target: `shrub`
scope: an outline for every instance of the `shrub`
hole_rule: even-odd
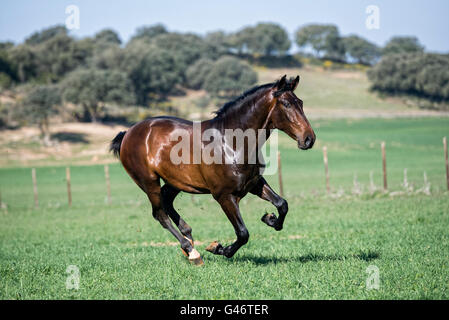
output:
[[[388,95],[406,95],[426,100],[437,103],[449,103],[449,56],[445,55],[425,53],[409,53],[407,54],[397,54],[384,56],[380,62],[372,69],[368,72],[368,76],[372,84],[371,89]]]
[[[213,66],[211,71],[206,78],[204,87],[212,96],[234,96],[256,84],[257,80],[257,73],[245,62],[233,57],[225,56],[216,61]]]

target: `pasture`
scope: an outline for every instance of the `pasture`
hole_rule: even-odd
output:
[[[259,79],[258,84],[270,83],[284,75],[293,76],[300,75],[301,79],[295,92],[297,96],[303,100],[305,113],[310,119],[325,118],[354,118],[369,117],[420,116],[444,114],[447,116],[447,112],[441,112],[427,109],[420,109],[416,105],[404,103],[401,99],[389,97],[390,98],[380,97],[377,93],[369,91],[370,83],[365,72],[354,70],[324,70],[318,67],[308,65],[301,68],[275,68],[255,67]],[[204,96],[207,92],[201,91],[190,91],[184,96],[176,96],[170,97],[170,101],[187,117],[198,119],[202,111],[194,102],[200,97]],[[204,118],[212,117],[212,112],[216,110],[216,106],[210,105],[204,112]]]
[[[433,118],[340,120],[313,120],[312,124],[317,135],[317,143],[311,151],[298,151],[295,143],[283,134],[279,134],[285,195],[290,207],[282,232],[277,232],[259,221],[265,211],[276,211],[270,204],[249,194],[241,203],[241,212],[250,233],[250,241],[231,259],[212,255],[203,249],[214,239],[226,244],[235,239],[233,228],[210,195],[193,196],[181,194],[174,203],[181,216],[193,227],[193,235],[205,263],[203,267],[194,267],[186,260],[174,238],[152,218],[149,202],[118,163],[110,165],[112,204],[107,204],[103,166],[72,166],[73,206],[68,208],[67,203],[64,166],[45,166],[37,168],[39,208],[34,209],[30,168],[12,167],[0,168],[0,192],[7,209],[0,210],[0,299],[373,299],[449,299],[449,196],[445,183],[442,137],[449,136],[449,118]],[[380,141],[386,141],[389,193],[382,192]],[[67,268],[71,264],[80,269],[79,290],[66,290]],[[331,194],[326,196],[322,155],[322,146],[328,147]],[[366,290],[367,269],[371,264],[379,269],[379,289]],[[422,187],[424,170],[430,185],[430,195],[415,191]],[[414,191],[406,192],[402,186],[404,167]],[[275,190],[279,190],[276,176],[268,176],[267,180]],[[368,178],[371,170],[375,189]],[[354,179],[358,185],[358,192],[354,192]]]

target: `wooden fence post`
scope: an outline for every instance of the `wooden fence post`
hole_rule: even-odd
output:
[[[447,139],[445,136],[443,139],[444,151],[445,158],[446,176],[447,188],[449,191],[449,169],[448,154]]]
[[[326,187],[327,194],[331,193],[330,192],[329,176],[328,165],[327,147],[325,145],[323,148],[323,158],[325,169]]]
[[[66,167],[66,174],[67,188],[68,202],[68,206],[71,207],[72,203],[71,187],[71,183],[70,168],[68,167]]]
[[[32,168],[32,180],[33,184],[34,202],[34,207],[37,208],[38,208],[39,204],[38,199],[38,194],[37,183],[36,172],[35,168]]]
[[[384,191],[387,191],[388,187],[387,182],[386,162],[386,157],[385,142],[383,142],[381,143],[382,157],[382,161],[383,175],[383,179]]]
[[[109,167],[107,164],[104,167],[106,183],[107,191],[107,204],[111,204],[111,197],[110,184]]]
[[[283,188],[282,171],[281,166],[281,158],[280,151],[277,152],[278,160],[278,172],[280,196],[283,197],[284,193]]]

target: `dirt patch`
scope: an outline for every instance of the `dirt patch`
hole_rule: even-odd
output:
[[[87,123],[62,123],[60,124],[54,124],[51,128],[52,146],[46,146],[42,145],[39,137],[40,133],[38,129],[33,127],[22,128],[15,130],[4,130],[0,136],[0,166],[17,165],[41,165],[43,160],[48,164],[64,160],[73,163],[80,164],[101,163],[114,161],[113,157],[109,154],[108,149],[109,143],[118,132],[128,128],[118,125],[108,126],[110,125]]]
[[[364,74],[360,72],[348,71],[335,71],[337,72],[332,72],[331,75],[332,77],[340,79],[361,79],[365,77],[365,75]]]
[[[306,236],[302,235],[290,235],[286,237],[289,239],[294,240],[306,238]]]

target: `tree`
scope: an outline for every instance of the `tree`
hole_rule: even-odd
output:
[[[122,66],[125,55],[125,50],[118,46],[114,45],[108,47],[103,50],[96,50],[93,57],[90,61],[90,65],[94,68],[98,69],[111,70],[115,69],[118,70],[126,69]]]
[[[342,38],[346,53],[349,57],[349,58],[358,63],[368,65],[372,65],[376,63],[379,58],[381,53],[379,48],[374,44],[356,35],[353,35]]]
[[[214,65],[213,61],[207,58],[203,58],[198,60],[191,66],[187,69],[186,74],[186,82],[188,87],[196,90],[200,89],[204,86],[206,79],[208,75],[211,71]]]
[[[339,60],[343,59],[344,53],[344,48],[338,29],[335,25],[327,25],[311,24],[298,29],[295,36],[297,45],[301,48],[309,47],[313,49],[317,58],[326,58],[334,60]]]
[[[39,85],[41,86],[34,87],[26,96],[22,102],[20,110],[21,116],[29,121],[29,122],[37,124],[41,133],[43,139],[43,143],[47,146],[51,144],[50,138],[49,121],[49,117],[59,112],[57,107],[61,104],[61,99],[58,87],[51,85]]]
[[[177,66],[181,72],[182,80],[184,80],[185,73],[188,67],[201,57],[210,57],[217,58],[213,52],[208,51],[209,48],[204,40],[200,37],[194,34],[186,33],[188,34],[174,33],[165,33],[154,38],[151,42],[155,47],[169,51],[177,59]]]
[[[92,40],[94,49],[93,50],[93,55],[97,55],[102,53],[102,52],[111,48],[119,48],[122,42],[118,34],[114,30],[110,29],[104,29],[102,30],[96,34]]]
[[[123,65],[134,85],[136,90],[137,99],[139,104],[146,104],[151,100],[158,100],[163,99],[170,93],[174,92],[176,84],[185,83],[187,68],[193,64],[197,60],[203,57],[217,57],[219,53],[202,38],[194,34],[168,33],[163,33],[156,36],[150,40],[146,39],[135,39],[126,46],[125,53],[125,57]]]
[[[291,45],[287,32],[280,26],[276,24],[270,23],[258,23],[254,28],[252,32],[252,37],[248,44],[248,49],[254,54],[258,54],[267,56],[278,55],[284,55],[289,49]]]
[[[81,66],[86,66],[89,59],[92,55],[94,46],[92,39],[87,38],[75,41],[74,39],[65,34],[61,33],[49,38],[45,42],[40,42],[34,45],[21,44],[8,50],[9,59],[12,63],[14,68],[14,72],[20,82],[26,82],[33,79],[44,83],[51,83],[59,81],[64,75]]]
[[[26,82],[30,80],[34,80],[39,83],[53,83],[58,81],[67,73],[81,66],[86,66],[89,59],[93,54],[94,50],[94,43],[91,38],[87,38],[76,40],[68,35],[65,27],[61,26],[55,26],[35,33],[26,40],[25,43],[8,49],[9,60],[12,62],[17,79],[21,82]]]
[[[78,67],[86,65],[88,58],[93,54],[93,41],[90,39],[84,39],[77,41],[66,35],[61,34],[55,36],[37,47],[36,52],[38,59],[38,68],[40,77],[48,81],[58,81],[65,75]]]
[[[122,65],[129,78],[133,84],[138,104],[145,105],[152,100],[163,100],[169,93],[173,92],[176,85],[182,82],[185,65],[183,66],[174,52],[152,45],[150,45],[143,40],[135,40],[132,44],[128,45],[125,50]]]
[[[104,29],[96,34],[94,38],[95,42],[100,42],[110,44],[120,45],[122,43],[118,33],[111,29]]]
[[[3,88],[9,88],[13,82],[13,81],[17,80],[17,77],[15,69],[13,63],[10,58],[8,54],[7,50],[3,49],[0,48],[0,89]]]
[[[42,30],[34,33],[25,40],[25,44],[32,45],[37,45],[47,41],[56,36],[61,35],[67,35],[68,31],[66,27],[62,25],[57,25]]]
[[[253,27],[251,26],[243,28],[232,37],[231,36],[230,41],[240,54],[246,51],[252,54],[256,54],[266,56],[284,55],[289,49],[291,45],[287,32],[279,25],[272,23],[260,23]]]
[[[162,34],[168,33],[168,32],[165,26],[161,24],[153,24],[155,25],[148,26],[144,26],[137,29],[136,34],[130,39],[130,43],[131,42],[135,40],[141,40],[150,41],[155,37]]]
[[[251,27],[245,27],[237,32],[230,35],[228,39],[229,43],[231,47],[232,48],[237,51],[238,54],[250,53],[248,46],[249,41],[250,42],[253,35],[253,28]]]
[[[382,52],[384,55],[401,53],[405,53],[424,52],[424,47],[420,44],[418,39],[415,37],[394,37],[390,39],[383,49]]]
[[[126,104],[130,104],[134,103],[135,99],[133,92],[132,84],[125,73],[115,70],[78,69],[72,72],[62,81],[61,85],[63,92],[63,96],[64,100],[70,102],[83,106],[83,119],[97,122],[101,110],[107,103]]]
[[[0,50],[6,50],[10,49],[14,47],[14,43],[10,41],[6,41],[4,42],[0,42]]]
[[[388,55],[383,57],[379,63],[368,72],[368,76],[372,84],[370,89],[389,95],[406,95],[425,99],[431,102],[442,103],[449,103],[449,56],[445,55],[424,53],[402,53],[404,54]]]
[[[30,45],[22,44],[12,48],[8,52],[8,57],[12,64],[18,79],[22,83],[30,80],[34,78],[38,75],[38,58],[35,50]]]
[[[206,79],[203,87],[212,95],[217,96],[234,96],[256,84],[257,80],[257,73],[246,63],[234,57],[224,56],[215,62],[211,70]]]
[[[205,35],[204,40],[208,45],[217,48],[214,50],[218,51],[223,54],[227,52],[231,46],[229,35],[227,34],[223,31],[212,31],[214,32],[210,32]]]
[[[4,103],[0,102],[0,129],[13,128],[17,127],[18,122],[17,124],[16,118],[17,118],[15,115],[20,107],[17,103],[13,102],[8,102]]]

